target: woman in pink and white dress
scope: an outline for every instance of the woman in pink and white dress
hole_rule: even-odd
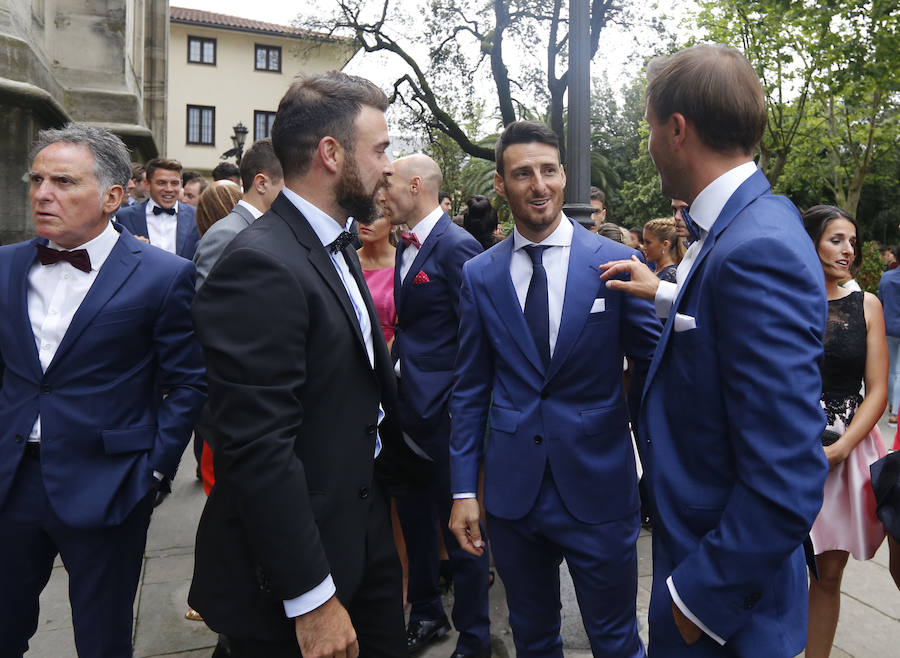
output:
[[[819,205],[803,213],[804,224],[815,245],[823,268],[828,302],[822,400],[828,423],[821,439],[831,468],[825,484],[823,505],[810,533],[816,555],[819,579],[810,578],[808,641],[805,655],[809,658],[829,656],[839,616],[841,578],[850,553],[859,560],[870,560],[884,539],[884,527],[875,515],[875,500],[870,482],[869,465],[885,455],[885,448],[876,424],[886,407],[888,363],[884,323],[880,301],[872,294],[843,288],[838,283],[849,278],[861,259],[857,243],[858,230],[855,220],[839,208]],[[859,393],[864,381],[865,398]]]

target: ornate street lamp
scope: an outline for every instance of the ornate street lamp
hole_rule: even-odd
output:
[[[590,100],[589,96],[590,80],[590,52],[589,48],[590,12],[588,0],[569,0],[569,60],[567,152],[566,172],[567,176],[565,214],[586,227],[594,225],[591,216],[593,209],[589,202],[590,174]]]
[[[248,128],[242,122],[238,122],[233,128],[233,134],[231,138],[233,144],[233,148],[228,150],[219,157],[222,159],[226,159],[230,157],[235,157],[237,166],[239,166],[242,158],[244,144],[248,133]]]

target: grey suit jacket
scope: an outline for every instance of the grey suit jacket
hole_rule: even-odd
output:
[[[196,269],[196,276],[195,289],[198,291],[225,248],[236,235],[253,223],[254,218],[248,209],[238,203],[228,215],[214,223],[201,238],[197,246],[193,259]]]

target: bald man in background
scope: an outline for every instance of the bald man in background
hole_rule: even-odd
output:
[[[452,504],[449,477],[449,451],[450,421],[448,410],[459,323],[459,294],[463,264],[483,249],[468,232],[454,224],[438,203],[442,174],[436,163],[426,155],[416,154],[396,160],[382,193],[385,214],[394,225],[406,224],[411,230],[403,233],[396,255],[394,291],[397,321],[393,354],[400,379],[397,415],[402,428],[435,462],[435,474],[430,486],[396,501],[409,557],[408,599],[412,606],[407,633],[409,654],[416,653],[451,630],[440,598],[438,527],[443,534],[452,570],[455,597],[452,616],[459,638],[453,658],[490,657],[488,594],[489,570],[487,553],[477,557],[464,551],[447,528]]]

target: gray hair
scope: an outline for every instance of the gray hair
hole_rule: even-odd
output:
[[[132,175],[132,169],[128,151],[121,139],[106,129],[78,123],[69,123],[64,128],[43,130],[38,133],[38,137],[29,155],[29,163],[33,162],[39,152],[52,144],[61,142],[86,146],[91,152],[95,160],[94,173],[100,188],[101,195],[115,185],[119,185],[125,188]]]

